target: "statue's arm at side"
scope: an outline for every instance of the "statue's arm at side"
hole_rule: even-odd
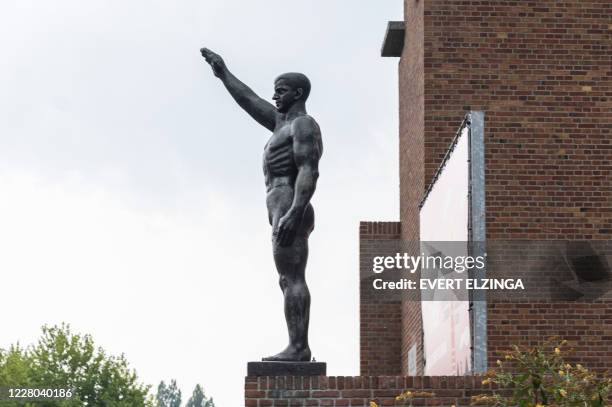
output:
[[[298,168],[298,172],[295,183],[293,203],[287,213],[281,219],[278,227],[277,238],[282,246],[286,246],[291,244],[301,221],[306,207],[310,201],[315,191],[317,180],[319,175],[318,166],[322,152],[320,148],[320,135],[317,125],[312,118],[306,116],[298,119],[293,123],[294,129],[293,146],[294,160]]]
[[[290,211],[295,211],[301,216],[313,195],[316,187],[316,183],[319,175],[318,166],[319,160],[322,152],[319,149],[318,141],[315,135],[318,131],[317,126],[313,119],[309,117],[303,117],[296,120],[294,124],[293,151],[294,153],[294,160],[298,169],[294,192],[294,198]]]
[[[211,66],[215,75],[221,79],[226,88],[237,103],[252,117],[259,123],[271,131],[274,131],[276,123],[276,109],[272,104],[259,97],[255,92],[233,75],[226,66],[222,58],[217,54],[206,48],[200,50],[202,55]]]

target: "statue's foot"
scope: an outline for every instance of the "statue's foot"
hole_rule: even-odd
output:
[[[262,358],[262,361],[286,361],[303,362],[307,362],[311,360],[311,352],[309,348],[298,351],[289,345],[285,350],[273,356],[267,357]]]

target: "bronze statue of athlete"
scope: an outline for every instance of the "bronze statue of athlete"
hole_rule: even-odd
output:
[[[286,349],[274,356],[262,359],[272,361],[309,361],[311,357],[308,341],[310,295],[305,279],[305,271],[308,254],[308,238],[314,227],[314,212],[310,200],[314,193],[318,176],[318,164],[323,151],[321,132],[315,120],[306,113],[305,103],[312,88],[307,77],[299,73],[288,73],[278,76],[275,81],[273,98],[277,108],[261,98],[231,73],[220,56],[205,48],[201,48],[201,54],[211,66],[214,74],[220,79],[236,102],[255,120],[273,133],[264,148],[263,165],[267,195],[268,218],[272,228],[273,255],[280,279],[279,283],[284,296],[284,309],[289,335],[289,344]]]

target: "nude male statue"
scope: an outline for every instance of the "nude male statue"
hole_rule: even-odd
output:
[[[318,164],[323,151],[321,132],[315,120],[307,114],[305,106],[311,87],[308,77],[299,73],[288,73],[278,76],[275,81],[273,98],[277,108],[261,98],[231,73],[220,56],[206,48],[201,48],[201,54],[211,66],[214,74],[220,79],[236,102],[255,120],[273,133],[264,148],[263,165],[267,195],[268,218],[272,228],[272,241],[274,261],[280,278],[280,286],[284,296],[284,311],[289,334],[289,344],[286,349],[274,356],[263,358],[264,361],[309,361],[311,357],[308,341],[310,295],[305,279],[305,271],[308,254],[308,238],[314,227],[314,211],[310,201],[315,189],[318,176]]]

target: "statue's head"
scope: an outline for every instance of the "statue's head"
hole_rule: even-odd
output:
[[[275,90],[273,99],[276,103],[277,110],[282,113],[286,113],[294,104],[300,102],[304,103],[307,99],[309,95],[311,87],[310,81],[304,74],[298,73],[286,73],[279,76],[275,79],[274,88]]]

